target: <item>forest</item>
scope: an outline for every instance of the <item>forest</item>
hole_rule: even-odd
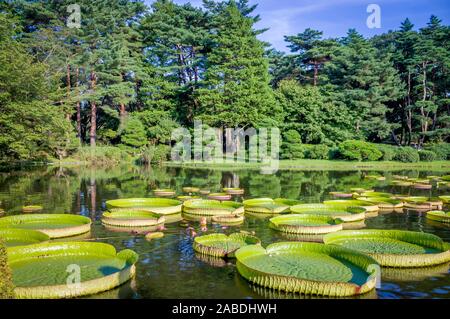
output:
[[[325,38],[320,30],[306,29],[297,35],[281,35],[289,45],[290,53],[279,52],[257,37],[266,31],[254,27],[260,18],[248,0],[203,1],[203,7],[176,4],[169,0],[156,0],[149,6],[138,0],[76,0],[81,10],[80,27],[68,27],[69,7],[73,2],[68,0],[33,1],[29,0],[9,0],[0,2],[0,163],[61,160],[122,161],[137,158],[144,163],[157,163],[168,159],[172,142],[171,133],[177,127],[193,128],[194,120],[200,120],[209,127],[279,128],[282,134],[281,158],[286,159],[337,159],[363,161],[392,160],[406,162],[450,160],[450,28],[436,16],[431,16],[426,26],[416,26],[408,19],[399,22],[399,28],[367,39],[352,28],[343,38]]]

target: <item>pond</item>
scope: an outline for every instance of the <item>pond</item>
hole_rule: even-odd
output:
[[[273,175],[265,175],[256,170],[240,170],[236,171],[176,168],[172,167],[150,168],[128,166],[121,167],[96,169],[80,167],[47,167],[0,173],[0,208],[4,209],[7,215],[19,214],[23,205],[43,205],[45,213],[73,213],[90,217],[94,222],[89,238],[83,236],[76,239],[104,242],[114,245],[118,249],[131,248],[139,254],[136,277],[130,282],[116,289],[90,297],[93,298],[305,298],[304,296],[274,291],[252,285],[238,274],[233,260],[212,259],[198,256],[192,248],[193,239],[184,227],[177,221],[166,225],[165,237],[148,242],[141,234],[121,232],[105,228],[100,221],[102,213],[106,209],[105,201],[109,199],[153,196],[152,188],[172,188],[182,195],[182,186],[195,186],[217,191],[224,187],[240,187],[245,189],[244,197],[234,197],[239,201],[245,198],[265,197],[298,199],[310,204],[332,198],[328,193],[334,191],[346,191],[354,187],[372,188],[377,191],[411,195],[426,196],[448,195],[450,189],[419,190],[389,185],[393,174],[422,178],[431,175],[444,175],[446,172],[408,171],[387,172],[361,171],[280,171]],[[358,298],[450,298],[450,281],[449,264],[437,267],[409,270],[383,270],[381,288],[374,292]],[[450,226],[428,221],[423,213],[407,210],[382,213],[365,221],[366,228],[381,229],[399,229],[434,233],[450,243]],[[267,219],[248,216],[242,226],[224,228],[209,224],[206,233],[219,232],[230,233],[243,230],[254,232],[261,239],[264,246],[274,242],[292,240],[269,228]],[[386,176],[385,182],[364,178],[372,173]],[[190,222],[199,234],[203,234],[198,222]]]

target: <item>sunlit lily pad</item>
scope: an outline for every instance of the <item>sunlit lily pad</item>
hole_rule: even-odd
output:
[[[22,211],[25,213],[29,213],[38,212],[43,210],[43,206],[39,205],[27,205],[29,206],[24,206],[22,207]]]
[[[127,211],[125,210],[121,210],[115,211],[113,210],[109,212],[104,212],[102,216],[102,223],[108,225],[126,227],[144,227],[160,225],[165,222],[165,217],[155,213],[146,211],[141,211],[131,210]]]
[[[165,198],[131,198],[129,199],[119,199],[106,201],[106,205],[108,209],[121,209],[132,210],[149,211],[160,214],[164,215],[169,214],[176,214],[181,212],[182,206],[182,202],[178,200]]]
[[[173,190],[169,189],[156,189],[152,192],[156,195],[154,196],[169,197],[173,196],[177,193]]]
[[[93,294],[111,289],[124,283],[135,275],[135,264],[138,258],[136,253],[128,249],[117,253],[112,245],[102,243],[74,242],[60,242],[58,243],[44,243],[24,246],[8,247],[8,262],[13,274],[13,281],[16,287],[14,291],[16,298],[66,298]],[[70,274],[77,274],[77,270],[80,277],[75,277],[71,282],[68,278]],[[80,278],[80,282],[76,282],[76,278]]]
[[[208,199],[215,200],[223,201],[227,201],[231,199],[231,194],[225,193],[209,193],[211,194],[207,195]]]
[[[343,208],[345,208],[353,206],[359,206],[365,208],[367,212],[375,212],[379,210],[379,207],[368,201],[356,200],[352,199],[354,200],[328,200],[323,202],[323,204],[328,205],[330,205],[336,207],[340,206]]]
[[[334,207],[333,205],[317,204],[301,204],[290,207],[291,213],[300,214],[323,215],[329,216],[334,218],[338,218],[345,222],[352,222],[359,221],[365,219],[365,215],[366,211],[364,208],[355,206],[353,207],[342,208],[341,206]]]
[[[218,234],[213,234],[195,237],[193,245],[194,250],[199,253],[216,257],[233,257],[236,250],[244,246],[248,245],[252,245],[259,244],[260,240],[256,237],[248,234],[240,233],[234,233],[228,236],[226,234],[216,233]]]
[[[428,219],[444,223],[450,223],[450,212],[438,211],[430,211],[429,213],[428,211],[426,216]]]
[[[340,245],[352,249],[360,251],[369,255],[378,261],[381,265],[389,267],[423,267],[435,265],[450,261],[450,246],[437,236],[431,234],[418,232],[394,230],[375,230],[347,230],[331,234],[324,235],[324,243],[329,244]]]
[[[292,214],[288,215],[283,215],[274,217],[269,220],[270,222],[269,227],[278,231],[287,233],[302,234],[323,234],[337,231],[342,230],[342,221],[338,219],[335,219],[329,216],[312,215],[302,214]]]
[[[0,230],[0,240],[8,247],[25,245],[34,244],[47,241],[51,238],[49,236],[39,231],[28,229],[4,228]]]
[[[245,213],[264,214],[275,214],[286,213],[290,212],[290,207],[301,203],[301,201],[295,200],[286,199],[278,198],[274,200],[270,198],[257,198],[255,199],[250,199],[243,202],[245,209]]]
[[[375,288],[377,276],[379,275],[379,269],[375,260],[370,257],[355,251],[341,247],[316,243],[286,242],[281,242],[269,245],[266,249],[257,245],[243,247],[236,252],[237,268],[240,274],[250,282],[273,289],[304,294],[326,296],[351,296],[365,293]]]
[[[230,226],[239,225],[243,223],[245,218],[243,215],[222,215],[218,216],[213,216],[212,218],[212,222],[227,226]]]
[[[228,194],[235,195],[243,195],[245,191],[243,190],[245,189],[239,188],[223,188],[223,191]]]
[[[91,219],[84,216],[69,214],[32,214],[30,215],[16,215],[0,218],[0,227],[27,229],[36,230],[44,233],[51,238],[55,238],[68,237],[89,232],[91,225]]]
[[[191,215],[204,216],[230,215],[243,214],[243,205],[240,203],[228,201],[206,200],[190,200],[183,203],[183,212]]]

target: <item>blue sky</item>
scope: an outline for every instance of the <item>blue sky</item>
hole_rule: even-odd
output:
[[[269,42],[278,50],[288,51],[283,35],[292,35],[302,31],[308,27],[323,31],[325,37],[339,37],[344,36],[349,28],[355,28],[366,36],[371,36],[392,30],[397,29],[401,22],[407,17],[414,23],[416,28],[424,27],[432,14],[437,15],[446,25],[450,24],[450,0],[370,0],[366,1],[362,0],[251,0],[251,4],[259,4],[256,13],[260,14],[262,20],[258,23],[257,28],[267,27],[271,29],[259,37],[263,40]],[[366,24],[367,17],[371,14],[366,11],[368,4],[378,4],[381,9],[381,29],[369,29]],[[202,0],[174,0],[174,2],[181,4],[189,2],[195,6],[201,6]],[[154,1],[146,0],[147,4]]]

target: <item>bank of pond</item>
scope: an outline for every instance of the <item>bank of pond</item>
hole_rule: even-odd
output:
[[[333,199],[317,203],[306,203],[296,199],[274,198],[257,198],[245,199],[245,190],[238,188],[224,188],[218,193],[192,186],[185,186],[181,195],[170,189],[154,189],[155,197],[106,200],[106,208],[101,217],[102,226],[109,230],[144,236],[149,242],[163,238],[166,224],[177,223],[193,238],[193,248],[198,256],[213,268],[229,259],[235,259],[237,272],[251,285],[272,289],[274,294],[280,291],[326,297],[345,297],[366,294],[376,289],[381,273],[394,277],[396,268],[410,270],[411,274],[420,274],[426,267],[443,266],[450,261],[450,245],[435,235],[423,232],[389,229],[366,229],[365,220],[381,214],[408,209],[426,213],[426,218],[432,222],[450,226],[450,213],[446,210],[450,202],[450,195],[432,198],[380,192],[371,189],[355,188],[330,192]],[[16,298],[64,298],[91,295],[112,289],[123,284],[135,276],[139,255],[129,248],[118,252],[111,244],[90,241],[91,218],[72,214],[41,214],[41,206],[23,206],[23,214],[0,217],[0,238],[7,247],[8,264],[13,274],[14,293]],[[263,245],[257,233],[246,231],[197,235],[212,223],[225,230],[243,223],[247,217],[264,219],[267,227],[282,234],[288,240]],[[408,187],[423,185],[438,187],[450,180],[448,176],[414,180],[397,176],[392,184]],[[368,176],[380,180],[383,176]]]

